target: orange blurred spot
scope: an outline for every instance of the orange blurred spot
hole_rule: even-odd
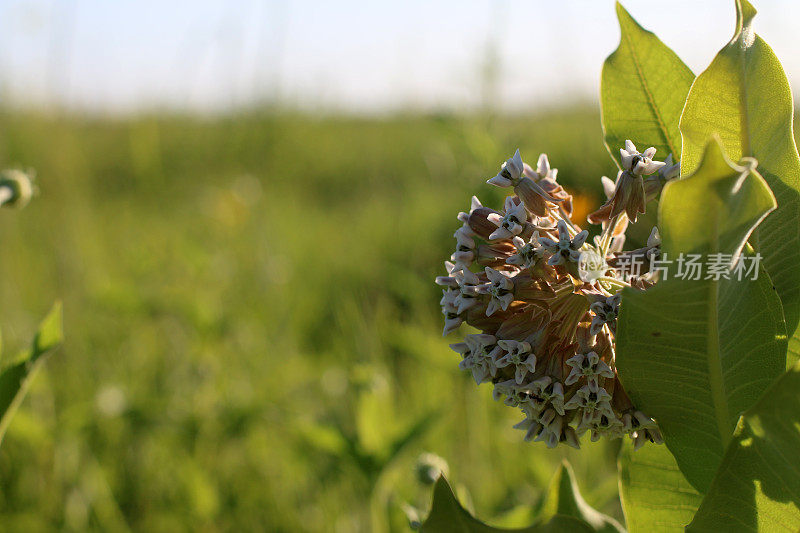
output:
[[[573,195],[573,210],[572,221],[584,229],[588,225],[587,216],[601,205],[601,203],[596,196],[578,192]]]

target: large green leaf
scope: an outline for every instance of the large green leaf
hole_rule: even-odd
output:
[[[616,8],[620,26],[621,37],[619,47],[606,59],[602,70],[601,87],[602,119],[605,142],[613,158],[619,163],[619,149],[624,147],[625,140],[630,139],[638,146],[655,146],[663,158],[672,152],[676,160],[681,156],[681,138],[679,128],[679,119],[694,75],[681,59],[654,34],[642,28],[618,2]]]
[[[682,532],[684,528],[692,519],[701,502],[702,497],[688,482],[678,467],[673,456],[665,446],[646,446],[634,452],[632,442],[625,442],[621,451],[619,459],[620,497],[626,519],[628,531],[633,533],[657,531],[662,532]]]
[[[703,148],[712,134],[718,134],[726,152],[735,162],[747,155],[758,159],[758,169],[774,193],[778,208],[764,222],[750,241],[764,257],[764,265],[772,278],[782,302],[789,334],[795,333],[800,317],[800,190],[800,161],[792,132],[793,103],[789,84],[779,61],[771,49],[753,30],[752,23],[756,10],[745,0],[737,0],[737,30],[730,43],[720,51],[706,71],[699,75],[691,88],[680,123],[683,140],[682,174],[687,174],[699,166]]]
[[[62,311],[60,303],[56,303],[39,327],[31,346],[15,361],[3,369],[0,375],[0,442],[1,442],[9,425],[14,413],[24,397],[31,379],[44,360],[42,356],[59,345],[63,340],[62,327]]]
[[[592,527],[594,531],[606,533],[620,533],[626,530],[614,519],[596,510],[587,504],[581,495],[572,469],[568,462],[564,461],[552,479],[548,491],[546,498],[538,516],[539,520],[545,520],[558,515],[570,516],[581,519]]]
[[[688,531],[800,531],[800,399],[800,363],[781,377],[741,419],[718,472]]]
[[[523,529],[498,529],[487,525],[474,518],[458,501],[448,483],[442,475],[435,485],[431,510],[420,530],[426,533],[495,533],[506,532],[529,533],[590,533],[594,531],[587,523],[575,517],[557,514],[552,516],[545,522]]]
[[[754,404],[769,384],[785,370],[787,340],[780,302],[768,278],[764,276],[723,279],[706,279],[707,270],[699,280],[676,276],[676,268],[670,268],[668,276],[649,291],[626,289],[623,294],[618,327],[616,362],[622,382],[636,405],[659,422],[666,443],[689,482],[702,493],[707,490],[741,413]],[[751,167],[741,167],[726,160],[718,140],[708,143],[701,165],[693,176],[666,184],[659,208],[659,224],[662,234],[662,249],[668,260],[676,260],[680,254],[700,254],[702,263],[708,264],[716,253],[738,255],[753,229],[775,206],[775,201],[763,178]]]

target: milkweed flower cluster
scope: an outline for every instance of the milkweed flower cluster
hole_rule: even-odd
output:
[[[491,383],[494,398],[521,410],[525,418],[514,427],[525,431],[524,440],[542,441],[551,448],[563,443],[579,449],[579,438],[588,431],[592,440],[630,436],[638,448],[648,441],[662,443],[662,437],[655,421],[635,406],[621,384],[615,368],[615,336],[621,289],[627,285],[644,291],[657,281],[657,274],[625,272],[632,259],[651,260],[660,254],[660,239],[655,227],[645,248],[623,252],[627,224],[644,211],[646,202],[657,196],[666,181],[677,176],[679,165],[654,160],[654,147],[640,153],[629,140],[620,152],[622,168],[615,182],[602,178],[608,201],[588,218],[591,223],[602,225],[600,234],[589,243],[589,232],[572,221],[572,198],[557,181],[557,169],[551,168],[547,155],[541,154],[535,169],[523,161],[518,150],[487,183],[511,190],[500,211],[492,209],[473,197],[469,211],[457,214],[462,225],[455,233],[456,249],[445,265],[447,274],[435,280],[443,289],[442,305],[445,336],[465,323],[481,332],[467,334],[463,341],[449,345],[461,356],[460,368],[471,373],[477,384]]]

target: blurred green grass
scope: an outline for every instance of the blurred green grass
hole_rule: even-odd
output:
[[[457,211],[468,208],[470,194],[499,206],[502,193],[484,183],[518,146],[529,161],[547,151],[563,182],[589,208],[601,202],[600,176],[614,171],[603,144],[598,113],[590,107],[578,106],[531,117],[402,116],[376,119],[257,113],[211,118],[159,114],[128,119],[0,112],[0,163],[35,168],[41,193],[23,212],[0,212],[0,319],[6,348],[20,348],[55,298],[64,299],[66,343],[45,365],[0,449],[0,525],[10,530],[88,529],[166,531],[201,530],[343,531],[406,530],[402,502],[425,506],[431,490],[417,483],[412,466],[420,452],[433,451],[448,460],[452,479],[483,519],[496,519],[519,504],[534,506],[563,456],[571,460],[588,503],[619,518],[613,445],[586,443],[583,450],[547,450],[542,444],[526,444],[511,426],[521,417],[457,369],[457,358],[441,337],[440,290],[432,283],[452,249]],[[417,425],[417,430],[394,455],[389,448]]]

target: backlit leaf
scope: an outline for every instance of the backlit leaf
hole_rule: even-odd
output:
[[[677,55],[654,34],[641,27],[618,2],[616,8],[620,26],[621,37],[619,46],[606,60],[603,66],[601,84],[602,120],[606,144],[613,158],[619,163],[619,150],[627,139],[644,148],[654,145],[663,159],[672,152],[676,161],[681,156],[681,140],[679,128],[679,120],[687,94],[694,78],[693,74]]]
[[[59,345],[63,340],[62,327],[62,311],[60,303],[56,303],[47,316],[41,323],[30,348],[17,360],[3,369],[0,375],[0,443],[5,434],[14,413],[23,399],[30,381],[44,360],[42,356]]]
[[[758,159],[758,170],[772,190],[777,201],[777,210],[769,216],[751,238],[751,243],[764,257],[764,264],[781,298],[789,334],[795,333],[800,317],[800,190],[800,162],[792,131],[793,104],[791,91],[781,64],[770,47],[754,32],[752,24],[756,11],[747,0],[737,0],[737,27],[732,41],[720,51],[706,71],[700,74],[692,86],[680,122],[683,141],[682,175],[693,172],[700,164],[704,147],[713,134],[718,135],[728,156],[735,162],[748,155]]]
[[[662,532],[683,532],[684,528],[692,519],[701,502],[702,496],[688,482],[678,467],[673,456],[665,446],[646,446],[634,452],[632,442],[625,442],[621,451],[619,461],[620,497],[626,520],[628,531],[632,533],[649,533],[654,530]]]
[[[800,446],[800,363],[781,377],[741,419],[712,485],[687,531],[800,531],[800,462],[797,457]]]
[[[617,334],[617,365],[621,379],[635,405],[657,420],[677,464],[693,487],[702,492],[708,489],[741,413],[754,404],[763,392],[785,369],[787,343],[780,302],[768,278],[745,276],[740,281],[733,272],[728,272],[730,279],[708,279],[708,270],[703,271],[699,280],[676,276],[678,254],[699,254],[701,263],[707,265],[715,253],[735,255],[740,252],[753,229],[775,207],[775,201],[763,178],[751,167],[741,167],[726,160],[718,140],[708,143],[701,165],[692,176],[666,184],[659,208],[659,225],[662,235],[662,251],[672,263],[667,278],[648,291],[624,290]]]

